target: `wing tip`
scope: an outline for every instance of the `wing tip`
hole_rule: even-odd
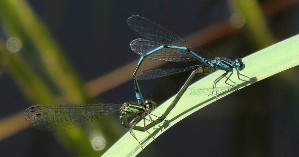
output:
[[[143,18],[139,15],[132,15],[128,17],[127,20],[127,22],[130,26],[131,21],[133,21],[133,19],[139,18]]]

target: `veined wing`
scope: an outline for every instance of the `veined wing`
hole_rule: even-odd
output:
[[[138,54],[141,55],[143,55],[152,50],[162,45],[160,44],[162,43],[159,43],[145,39],[141,38],[138,38],[131,41],[130,46],[131,50],[132,50]]]
[[[149,58],[157,60],[171,61],[176,62],[186,62],[194,60],[196,60],[196,59],[193,55],[188,52],[184,50],[175,49],[171,48],[162,48],[160,49],[148,56]],[[135,52],[140,55],[144,55],[149,52],[160,46],[162,46],[162,44],[154,41],[146,40],[148,39],[137,38],[130,43],[130,48]]]
[[[165,44],[174,44],[178,46],[185,46],[190,48],[191,44],[187,42],[179,36],[169,31],[158,24],[144,17],[142,17],[138,15],[133,15],[127,19],[127,22],[128,24],[132,29],[143,37],[149,40],[154,41],[158,43]]]
[[[158,78],[168,76],[175,74],[181,73],[184,72],[191,70],[194,70],[200,67],[196,65],[197,66],[191,66],[184,68],[177,68],[161,69],[157,69],[144,71],[141,73],[137,75],[137,79],[140,80],[145,80]]]
[[[77,126],[81,126],[90,122],[98,119],[102,116],[112,114],[118,112],[122,104],[91,104],[89,105],[80,105],[82,106],[76,105],[35,105],[28,108],[24,111],[25,118],[28,124],[32,127],[43,130],[47,130],[51,131],[60,130],[70,127]]]

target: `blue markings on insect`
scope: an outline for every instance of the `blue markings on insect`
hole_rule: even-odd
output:
[[[150,51],[145,55],[143,56],[147,56],[152,54],[162,49],[163,48],[165,47],[162,45],[156,48],[151,51]]]
[[[213,59],[209,59],[203,56],[204,50],[201,49],[197,51],[191,49],[194,49],[193,44],[186,41],[179,36],[169,31],[158,24],[146,18],[142,17],[138,15],[133,15],[127,19],[127,23],[131,28],[145,39],[140,38],[133,40],[130,44],[131,49],[135,52],[141,56],[137,64],[132,76],[134,81],[135,87],[136,99],[139,101],[142,96],[138,83],[137,78],[137,73],[144,59],[148,57],[152,59],[177,62],[185,62],[197,60],[199,63],[199,65],[210,68],[211,71],[222,70],[226,72],[223,74],[214,81],[213,90],[216,90],[216,84],[224,78],[226,78],[225,83],[232,86],[234,86],[228,83],[228,80],[234,83],[230,78],[232,75],[235,68],[237,73],[238,79],[244,81],[248,81],[241,78],[240,79],[240,75],[250,80],[250,78],[244,75],[239,72],[245,68],[245,65],[242,60],[238,58],[232,61],[232,60],[225,58],[216,57]],[[168,70],[170,73],[176,70]],[[167,76],[165,73],[162,75]]]

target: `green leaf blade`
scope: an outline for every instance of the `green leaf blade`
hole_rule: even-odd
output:
[[[299,64],[299,35],[295,36],[275,44],[250,55],[244,58],[243,60],[246,66],[244,70],[241,71],[241,73],[252,78],[253,83],[264,79],[283,71],[296,66]],[[156,138],[174,125],[191,114],[208,105],[217,100],[215,97],[204,94],[196,96],[190,93],[196,89],[200,89],[211,88],[215,79],[221,75],[224,71],[217,71],[200,80],[189,86],[189,87],[176,106],[166,118],[165,121],[150,129],[148,131]],[[136,156],[142,149],[136,140],[132,137],[130,133],[126,133],[123,137],[116,142],[103,156]],[[218,99],[219,99],[233,92],[249,85],[248,83],[240,81],[235,74],[230,78],[239,85],[231,90],[229,90],[218,95]],[[141,141],[143,145],[143,149],[154,140],[147,132],[133,131],[139,141]],[[162,114],[174,98],[172,97],[157,108],[153,113],[153,114],[158,116]],[[228,86],[221,80],[217,85],[219,87],[223,87]],[[143,126],[143,121],[137,125]]]

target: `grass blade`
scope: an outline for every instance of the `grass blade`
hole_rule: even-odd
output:
[[[241,73],[253,78],[253,82],[260,81],[273,75],[293,67],[299,64],[299,35],[295,36],[261,50],[248,56],[243,59],[247,67]],[[182,97],[176,106],[168,116],[165,121],[150,129],[149,132],[156,138],[171,127],[191,114],[210,104],[215,101],[215,98],[207,95],[201,95],[201,97],[190,94],[193,90],[187,90],[186,92]],[[123,156],[136,156],[142,149],[134,138],[127,132],[123,137],[116,142],[103,156],[119,156],[120,154]],[[198,81],[190,86],[189,89],[196,89],[211,88],[215,79],[224,72],[218,71]],[[142,141],[143,149],[153,141],[147,132],[133,131],[139,141]],[[232,80],[239,84],[236,88],[230,90],[218,95],[218,99],[219,99],[239,89],[243,88],[249,85],[249,84],[239,81],[236,75],[232,75]],[[172,97],[157,108],[152,114],[159,115],[163,113],[174,97]],[[217,86],[221,87],[226,86],[223,80]],[[144,122],[140,122],[138,125],[142,126]]]

